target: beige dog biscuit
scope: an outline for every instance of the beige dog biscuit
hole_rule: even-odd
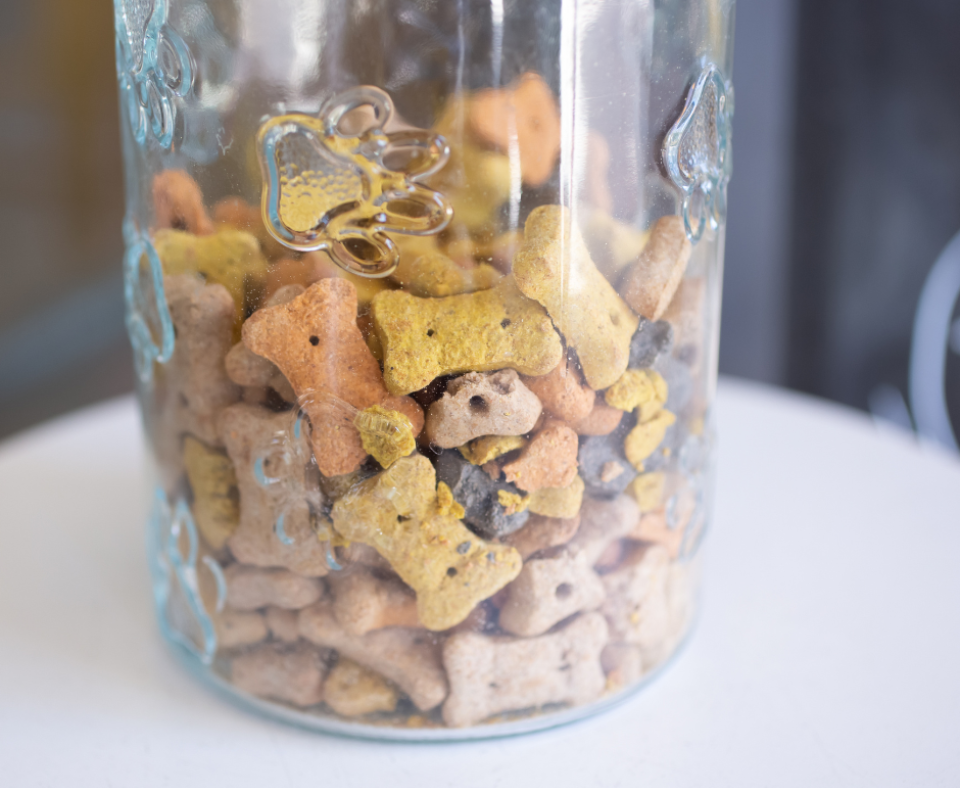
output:
[[[334,574],[329,578],[334,597],[332,609],[339,624],[351,635],[361,636],[373,630],[396,626],[405,627],[419,627],[416,595],[397,578],[382,579],[366,569],[358,567],[345,574]]]
[[[627,272],[622,283],[622,290],[626,301],[637,313],[651,321],[659,320],[663,315],[681,282],[692,251],[692,246],[686,235],[683,219],[678,215],[660,217],[653,227],[649,241],[641,253],[636,263]]]
[[[263,615],[257,612],[239,611],[225,609],[214,617],[218,649],[230,649],[259,643],[268,637],[268,628]]]
[[[322,580],[297,574],[284,569],[273,569],[233,564],[226,569],[224,573],[227,589],[227,602],[232,609],[240,611],[249,611],[271,606],[288,609],[300,609],[316,602],[324,595],[324,585]]]
[[[256,696],[288,703],[295,706],[310,707],[323,701],[323,684],[327,669],[318,651],[313,647],[306,644],[290,645],[267,643],[234,657],[231,670],[232,681],[240,689]]]
[[[639,508],[631,497],[622,494],[610,500],[602,500],[585,497],[580,511],[581,523],[576,535],[568,542],[567,549],[571,552],[584,555],[589,566],[596,564],[611,543],[630,534],[640,516]]]
[[[549,548],[564,544],[572,538],[579,527],[580,517],[578,513],[573,517],[564,519],[548,517],[541,515],[531,515],[526,524],[520,529],[502,538],[503,543],[513,547],[520,553],[521,558],[525,561],[532,555]]]

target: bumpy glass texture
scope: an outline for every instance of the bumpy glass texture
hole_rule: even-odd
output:
[[[149,550],[160,629],[200,674],[258,708],[317,728],[390,738],[458,738],[534,729],[584,714],[625,696],[664,666],[687,634],[695,609],[699,544],[709,519],[718,315],[732,104],[729,0],[581,0],[437,3],[430,0],[155,0],[115,0],[127,183],[125,291],[143,415],[155,464]]]

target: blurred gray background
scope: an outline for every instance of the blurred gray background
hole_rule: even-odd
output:
[[[940,251],[960,227],[960,103],[955,99],[960,67],[960,3],[951,0],[738,0],[734,78],[736,94],[734,177],[730,189],[720,371],[826,396],[909,426],[905,403],[912,322],[922,284]],[[123,325],[120,272],[122,199],[111,4],[59,0],[0,0],[0,73],[18,77],[0,80],[0,260],[4,285],[0,289],[0,437],[62,412],[132,389],[132,370]],[[960,356],[953,355],[946,370],[955,425],[960,415]]]

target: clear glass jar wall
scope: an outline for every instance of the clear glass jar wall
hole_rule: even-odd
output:
[[[264,710],[320,728],[400,739],[469,737],[544,727],[617,701],[666,662],[688,631],[696,599],[698,546],[709,517],[712,422],[732,95],[729,81],[734,0],[281,0],[115,0],[127,195],[125,293],[144,421],[155,461],[148,551],[163,634],[201,675]]]

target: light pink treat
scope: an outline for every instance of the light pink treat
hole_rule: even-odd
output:
[[[218,648],[229,649],[261,642],[267,638],[268,630],[263,615],[256,612],[249,612],[224,609],[215,618]]]
[[[324,594],[323,580],[312,577],[308,577],[283,569],[271,569],[233,563],[224,573],[227,587],[227,602],[234,610],[255,610],[269,606],[273,606],[294,610],[305,607],[319,600]]]
[[[626,495],[622,494],[611,500],[606,500],[584,497],[580,513],[581,523],[576,535],[568,542],[567,549],[571,552],[584,554],[589,565],[593,566],[599,561],[611,543],[626,536],[633,530],[640,515],[639,508],[634,499]]]
[[[334,595],[333,611],[338,623],[350,634],[359,636],[371,631],[388,627],[419,627],[416,594],[397,577],[378,577],[366,569],[358,567],[344,574],[332,574],[329,581]]]
[[[234,658],[232,665],[232,681],[240,689],[262,698],[277,700],[301,707],[314,706],[323,700],[323,682],[328,670],[317,648],[302,643],[293,646],[282,644],[268,643],[256,647]]]
[[[298,616],[297,611],[272,606],[265,609],[266,624],[273,639],[288,643],[293,643],[299,640]]]

